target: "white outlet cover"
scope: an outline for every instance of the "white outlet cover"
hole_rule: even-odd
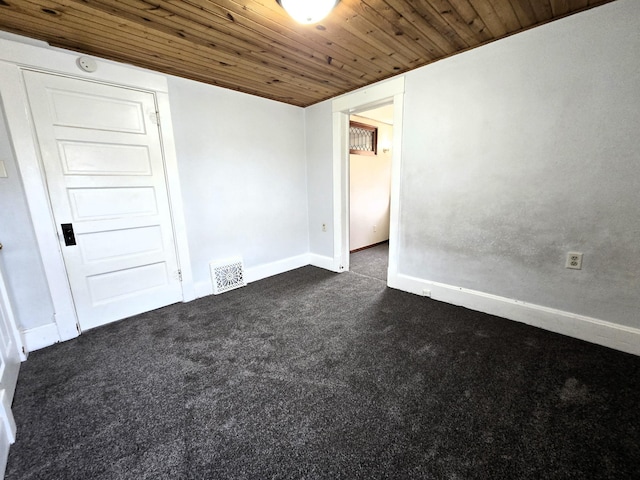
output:
[[[583,253],[579,252],[568,252],[567,255],[565,267],[569,269],[573,269],[580,270],[582,266]]]

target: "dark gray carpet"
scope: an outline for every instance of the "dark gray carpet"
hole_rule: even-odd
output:
[[[308,266],[218,296],[168,307],[85,333],[80,338],[33,353],[22,368],[14,404],[18,441],[11,449],[6,479],[574,479],[640,479],[640,358],[502,319],[386,288],[379,280],[352,273],[334,274]]]
[[[388,265],[389,246],[388,242],[380,244],[350,254],[349,267],[350,271],[358,274],[380,279],[386,282]]]

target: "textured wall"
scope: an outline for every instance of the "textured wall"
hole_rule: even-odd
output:
[[[45,279],[42,263],[29,213],[22,183],[18,172],[1,105],[0,106],[0,159],[4,162],[7,173],[7,178],[0,178],[0,241],[3,245],[0,255],[2,256],[5,273],[13,304],[15,314],[22,329],[35,328],[52,322],[54,312],[47,283]]]
[[[175,77],[169,77],[169,92],[190,252],[195,282],[210,282],[208,263],[212,260],[222,259],[241,254],[248,268],[308,253],[307,199],[303,109]]]
[[[333,195],[332,184],[333,180],[332,125],[332,105],[330,100],[305,108],[305,126],[308,198],[309,224],[309,249],[312,254],[333,258]],[[326,223],[326,231],[322,231],[322,223]]]
[[[514,36],[407,74],[404,119],[400,272],[420,278],[473,289],[640,328],[640,240],[640,134],[640,36],[638,32],[640,2],[629,0],[612,3]],[[584,251],[584,264],[581,272],[563,268],[567,251]]]

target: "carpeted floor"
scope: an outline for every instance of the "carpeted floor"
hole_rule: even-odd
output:
[[[354,273],[334,274],[312,267],[305,267],[223,294],[171,306],[88,332],[77,339],[34,352],[22,368],[13,408],[18,428],[18,441],[11,448],[6,479],[452,479],[640,479],[640,358],[487,315],[386,288],[381,280]]]
[[[350,271],[359,274],[379,279],[386,282],[387,278],[389,247],[389,243],[385,242],[350,254]]]

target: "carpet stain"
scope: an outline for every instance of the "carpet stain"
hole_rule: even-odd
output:
[[[395,328],[394,325],[388,325],[382,332],[382,333],[387,334],[391,332]]]
[[[405,422],[404,415],[402,411],[400,410],[398,406],[394,405],[389,408],[388,409],[388,415],[389,419],[399,425],[403,425]]]
[[[423,355],[431,357],[436,357],[438,354],[438,350],[437,346],[433,345],[434,344],[427,343],[416,352],[417,354],[421,356]]]
[[[561,400],[566,403],[573,404],[580,404],[580,405],[589,403],[593,400],[593,396],[589,392],[588,387],[573,376],[565,381],[559,395]]]
[[[226,431],[235,430],[237,427],[237,422],[235,418],[231,418],[225,422],[221,425],[220,424],[219,430]]]

